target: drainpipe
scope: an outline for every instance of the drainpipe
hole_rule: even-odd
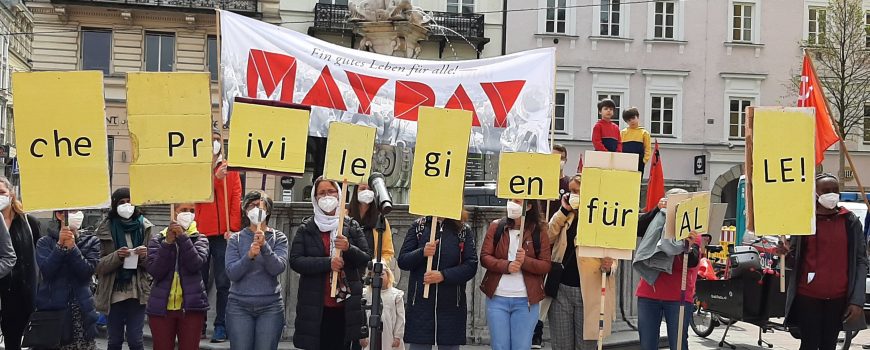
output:
[[[506,55],[506,43],[507,23],[508,11],[507,13],[508,2],[507,0],[503,0],[502,20],[501,43],[501,55]]]

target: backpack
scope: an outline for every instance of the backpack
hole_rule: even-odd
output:
[[[496,232],[494,233],[493,240],[493,251],[497,247],[500,241],[507,223],[507,218],[503,218],[499,220]],[[533,245],[535,253],[535,257],[539,257],[540,255],[541,240],[540,239],[540,230],[536,230],[532,232],[532,237]]]

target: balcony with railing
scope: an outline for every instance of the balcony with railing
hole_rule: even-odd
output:
[[[107,6],[118,5],[136,7],[160,7],[168,9],[175,9],[189,11],[193,10],[198,11],[213,11],[218,8],[246,15],[255,15],[259,13],[258,4],[258,0],[52,0],[53,2],[62,3],[79,4],[86,3],[92,5],[100,5]]]
[[[484,14],[467,14],[433,11],[424,11],[430,19],[429,32],[429,40],[448,41],[452,38],[463,37],[469,41],[481,46],[491,41],[484,36]],[[315,35],[321,33],[339,33],[345,35],[352,35],[353,26],[348,22],[350,12],[347,5],[340,5],[317,3],[314,9],[314,25],[308,29],[308,35]]]

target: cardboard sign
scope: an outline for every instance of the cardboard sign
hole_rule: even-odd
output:
[[[577,245],[596,247],[633,250],[636,245],[636,234],[638,218],[638,203],[640,196],[640,172],[633,171],[593,168],[584,167],[580,195],[580,207],[577,213],[579,215],[577,241]]]
[[[467,155],[472,120],[470,111],[421,107],[418,123],[418,133],[411,180],[409,211],[417,215],[428,215],[445,218],[460,219],[463,208],[463,196]]]
[[[132,160],[130,166],[130,180],[131,202],[136,205],[161,204],[211,201],[213,192],[212,178],[213,164],[212,148],[210,84],[208,73],[158,73],[132,72],[127,74],[127,103],[128,125],[132,146]]]
[[[14,73],[12,79],[14,88],[16,145],[22,150],[18,153],[21,181],[21,195],[26,211],[102,208],[108,207],[110,203],[110,184],[102,73],[93,71]]]
[[[704,234],[709,232],[710,204],[710,192],[693,193],[690,198],[677,203],[675,206],[675,215],[673,216],[674,228],[673,235],[678,240],[684,239],[690,236],[693,231],[699,234]]]
[[[747,144],[749,163],[746,167],[750,173],[749,193],[751,193],[750,208],[752,215],[751,225],[757,235],[813,235],[815,228],[815,183],[814,179],[815,163],[815,117],[813,108],[753,108],[747,116],[749,128]],[[788,207],[785,211],[784,204]]]
[[[559,197],[559,179],[560,155],[556,154],[524,153],[510,153],[504,152],[500,154],[498,178],[497,197],[507,199],[554,199]]]
[[[230,167],[238,169],[250,169],[279,174],[301,175],[305,170],[305,166],[309,118],[309,111],[277,105],[262,105],[235,101],[233,105],[232,117],[230,127],[228,154],[228,163]]]
[[[323,177],[340,182],[346,180],[352,184],[367,183],[371,167],[371,161],[374,148],[375,128],[338,122],[331,122],[329,129]]]
[[[720,243],[721,236],[722,234],[724,221],[728,207],[728,203],[711,203],[709,220],[710,226],[707,233],[712,237],[710,244],[717,245]]]

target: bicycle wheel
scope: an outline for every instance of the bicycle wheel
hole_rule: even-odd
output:
[[[694,304],[694,309],[691,316],[690,323],[690,327],[697,336],[707,338],[713,331],[718,323],[715,319],[715,315],[701,307],[700,303],[696,301]]]

